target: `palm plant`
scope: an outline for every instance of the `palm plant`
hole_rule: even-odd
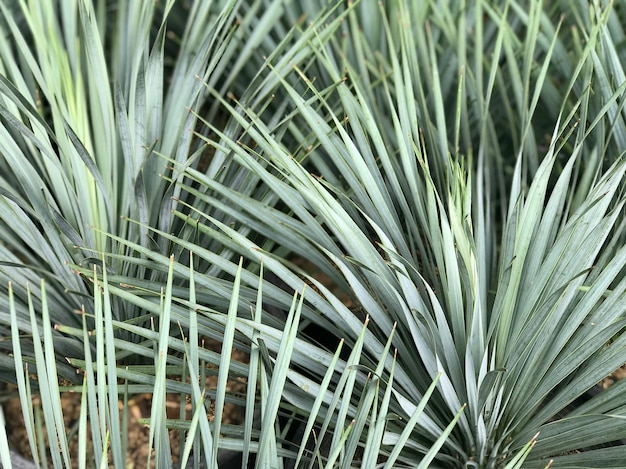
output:
[[[585,393],[622,364],[624,297],[624,164],[620,155],[626,135],[621,97],[625,88],[618,44],[624,26],[623,10],[575,5],[561,22],[567,2],[530,2],[528,9],[516,1],[454,5],[396,1],[381,6],[367,0],[325,8],[311,27],[297,26],[279,41],[248,30],[261,3],[238,31],[226,33],[231,4],[226,6],[215,47],[224,54],[194,93],[187,129],[197,127],[197,146],[153,145],[154,139],[134,139],[133,100],[114,99],[123,162],[144,144],[152,154],[141,173],[154,174],[166,159],[171,169],[143,200],[159,206],[148,210],[129,202],[118,212],[93,209],[94,219],[121,212],[128,217],[122,230],[93,222],[98,243],[88,243],[61,211],[24,192],[39,204],[25,211],[22,195],[9,194],[10,206],[35,215],[17,244],[34,244],[25,234],[55,231],[96,253],[87,261],[108,267],[95,270],[74,256],[73,290],[95,296],[93,325],[81,324],[73,314],[53,318],[75,349],[62,349],[87,375],[87,403],[108,394],[111,413],[119,391],[113,384],[123,377],[132,391],[153,390],[158,403],[167,388],[191,396],[197,416],[190,424],[180,422],[190,441],[202,439],[207,464],[214,463],[218,445],[257,455],[257,465],[277,463],[282,457],[347,467],[362,459],[364,466],[495,467],[562,467],[618,467],[625,458],[624,401],[621,382],[591,398]],[[45,124],[28,101],[18,98],[38,76],[35,72],[22,89],[3,81],[11,99],[3,115],[11,137],[34,134],[21,144],[40,146],[41,135],[65,134],[57,149],[68,148],[84,166],[92,152],[73,125],[27,132],[16,116]],[[204,421],[202,395],[196,381],[205,361],[220,365],[218,390],[208,394],[219,409],[226,399],[246,406],[246,420],[239,430]],[[0,318],[23,331],[35,333],[39,318],[27,322],[27,297],[16,291],[15,300],[4,299]],[[238,60],[222,83],[228,59],[253,44],[267,49],[267,60],[243,71],[245,60]],[[167,458],[166,423],[156,405],[152,418],[159,458]],[[58,290],[45,296],[62,307],[34,303],[33,310],[61,310],[65,300],[76,310],[80,301]],[[229,374],[247,378],[247,396],[228,396],[223,389]],[[153,366],[130,371],[110,364],[131,355],[146,357]],[[199,348],[200,336],[223,340],[221,358]],[[332,281],[332,289],[295,263],[304,257]],[[326,351],[309,336],[311,323],[332,340]],[[250,364],[228,361],[233,346],[250,352]],[[289,3],[282,14],[293,22],[303,11],[301,6]],[[153,74],[140,67],[129,86]],[[96,352],[97,380],[90,371],[89,353]],[[262,415],[260,433],[253,426],[256,408]],[[92,429],[106,449],[106,430]],[[108,413],[92,408],[93,423]],[[248,86],[234,80],[235,74],[251,78]],[[171,194],[176,202],[171,217],[166,200]],[[226,43],[250,36],[241,48]],[[160,318],[154,332],[144,318]],[[216,116],[231,116],[225,126],[217,123]],[[86,328],[96,328],[91,348]],[[281,434],[302,420],[299,431]],[[230,85],[238,98],[225,99]]]

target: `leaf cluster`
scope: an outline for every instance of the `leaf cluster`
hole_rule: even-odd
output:
[[[242,453],[242,467],[254,459],[256,466],[393,467],[619,467],[626,458],[623,383],[601,391],[597,384],[622,365],[626,306],[625,190],[624,49],[625,12],[620,5],[564,1],[432,2],[291,2],[273,1],[115,2],[111,18],[108,1],[59,6],[43,1],[21,4],[18,18],[8,4],[0,4],[7,33],[0,40],[0,157],[5,160],[0,173],[0,276],[8,287],[0,297],[0,329],[4,377],[17,381],[24,403],[32,393],[26,363],[37,368],[37,391],[49,405],[44,419],[47,432],[61,441],[54,467],[71,465],[58,397],[57,373],[76,381],[75,368],[83,372],[79,441],[84,444],[88,430],[95,442],[97,465],[105,464],[111,447],[115,466],[123,465],[124,441],[117,401],[135,392],[152,392],[151,439],[157,465],[170,466],[169,428],[180,428],[186,442],[181,459],[214,468],[226,450]],[[193,420],[166,420],[163,399],[171,391],[192,399]],[[226,400],[245,407],[245,422],[232,428],[220,424]],[[217,366],[218,389],[202,390],[208,364]],[[246,381],[246,396],[228,395],[225,384],[235,378]],[[221,354],[202,348],[202,337],[221,341]],[[248,352],[248,364],[230,360],[232,348]],[[36,419],[31,414],[29,429],[34,450]],[[212,401],[215,419],[210,423],[204,408]]]

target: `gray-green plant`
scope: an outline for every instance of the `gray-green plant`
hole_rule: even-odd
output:
[[[317,64],[308,63],[306,71],[294,65],[293,78],[283,78],[276,96],[286,93],[295,110],[276,126],[267,123],[260,111],[243,100],[233,105],[216,93],[241,129],[216,131],[220,138],[206,141],[220,153],[259,176],[283,202],[274,206],[245,197],[191,168],[186,190],[195,195],[193,206],[181,201],[175,213],[196,232],[223,239],[236,253],[265,266],[297,292],[303,276],[317,287],[304,294],[310,305],[302,316],[350,345],[360,332],[360,318],[370,318],[362,353],[375,365],[393,328],[398,361],[386,360],[387,371],[394,364],[394,397],[390,410],[407,421],[429,382],[442,371],[437,390],[429,401],[425,415],[404,445],[400,462],[408,466],[416,463],[463,405],[467,406],[435,458],[440,467],[504,467],[538,434],[523,467],[544,467],[552,460],[557,467],[619,467],[625,457],[622,382],[592,397],[587,393],[622,364],[624,313],[624,162],[620,153],[625,132],[621,101],[624,89],[621,67],[612,31],[620,32],[620,13],[608,8],[577,9],[572,20],[582,32],[560,32],[563,26],[549,21],[559,14],[535,1],[528,10],[511,1],[500,10],[480,3],[474,10],[444,10],[445,24],[436,11],[395,1],[381,9],[380,51],[374,48],[359,8],[349,13],[338,36],[317,42]],[[310,259],[358,307],[351,311],[336,295],[282,255],[250,240],[249,230],[286,248],[291,255]],[[314,383],[323,376],[313,365],[312,352],[292,357]],[[472,44],[454,32],[480,28],[490,32],[491,42]],[[390,419],[383,442],[391,442],[402,433],[402,424]],[[211,255],[198,243],[170,239],[201,257]],[[217,208],[230,218],[226,223],[211,214]]]
[[[226,313],[205,311],[223,325],[223,340],[217,375],[217,389],[209,390],[200,385],[210,373],[205,365],[215,362],[214,353],[199,346],[202,324],[194,307],[181,311],[172,301],[174,262],[172,258],[156,314],[163,326],[158,330],[142,328],[114,318],[112,297],[104,270],[102,277],[94,276],[95,288],[93,309],[95,318],[95,330],[88,330],[84,319],[82,329],[61,326],[62,333],[83,338],[85,359],[72,359],[71,364],[83,370],[83,385],[60,387],[57,378],[53,329],[49,323],[50,313],[43,282],[41,311],[36,311],[33,302],[29,300],[35,355],[35,369],[29,369],[22,353],[18,314],[13,290],[9,287],[9,297],[15,367],[27,371],[16,375],[26,428],[35,467],[45,466],[47,457],[51,458],[54,467],[125,466],[128,437],[127,419],[129,394],[144,393],[152,394],[151,414],[145,423],[150,426],[149,447],[155,447],[154,457],[149,453],[147,464],[154,458],[155,467],[172,467],[171,429],[179,430],[182,436],[179,467],[217,467],[220,460],[230,467],[233,453],[255,454],[256,467],[279,467],[286,458],[301,460],[308,434],[304,433],[301,450],[282,446],[283,438],[278,431],[278,414],[294,348],[302,343],[297,337],[303,297],[295,294],[281,336],[272,334],[278,342],[277,354],[271,362],[262,363],[263,334],[254,331],[249,363],[231,362],[231,351],[234,343],[241,279],[241,265],[234,279],[230,305]],[[360,439],[360,431],[369,430],[363,461],[370,466],[376,463],[392,392],[393,371],[384,379],[380,375],[385,355],[367,384],[356,410],[361,417],[344,428],[342,420],[326,419],[326,428],[337,436],[326,450],[324,466],[331,467],[344,451]],[[317,387],[318,396],[308,415],[307,428],[313,427],[324,398],[330,398],[329,383],[338,378],[339,384],[332,389],[338,395],[343,394],[345,403],[350,403],[365,332],[365,325],[341,371],[337,368],[341,345],[333,356],[323,380]],[[228,382],[233,372],[248,379],[250,393],[233,400],[246,408],[245,422],[239,426],[221,424]],[[153,352],[153,362],[147,365],[123,366],[115,364],[118,352],[125,349],[115,338],[120,329],[143,337],[150,346],[134,345],[136,353]],[[73,391],[81,394],[80,416],[72,429],[65,428],[60,391]],[[191,399],[193,418],[184,420],[185,410],[182,405],[180,421],[168,421],[166,414],[166,393],[180,393],[182,401]],[[3,467],[12,468],[4,420],[0,418],[0,451]],[[31,406],[33,393],[29,379],[29,372],[37,375],[41,409]],[[420,466],[425,468],[454,425],[454,419],[440,437]],[[435,387],[436,379],[424,396],[409,425],[415,425]],[[171,320],[189,328],[182,340],[173,338],[169,326]],[[260,280],[254,325],[262,328],[262,283]],[[257,380],[262,404],[259,409],[260,426],[253,426]],[[190,305],[195,307],[195,273],[189,268]],[[71,438],[77,438],[79,452],[72,455],[69,444]],[[58,450],[48,451],[46,446],[50,440],[58,442]],[[205,402],[215,402],[210,421]],[[121,417],[117,407],[120,398],[123,402]],[[403,444],[402,439],[396,443],[398,455]],[[39,327],[38,313],[43,317],[43,327]],[[378,393],[382,388],[385,396],[379,401]],[[333,405],[344,407],[337,398]],[[90,352],[94,341],[95,356]],[[320,463],[322,457],[316,449]]]
[[[306,12],[323,22],[333,10],[316,12],[313,4],[284,11],[282,2],[180,2],[77,2],[73,4],[43,2],[2,2],[2,139],[2,256],[0,260],[2,341],[2,379],[17,382],[32,451],[38,464],[45,464],[43,427],[60,449],[51,453],[55,468],[95,463],[125,465],[127,409],[118,411],[118,399],[143,391],[153,393],[154,411],[150,421],[157,465],[168,465],[171,457],[162,406],[166,388],[193,397],[195,420],[174,424],[186,432],[185,458],[195,445],[194,460],[213,467],[218,447],[256,453],[258,464],[280,464],[279,455],[285,455],[273,424],[282,392],[278,373],[260,383],[264,410],[261,431],[253,430],[250,412],[242,430],[218,426],[229,372],[246,377],[257,368],[230,364],[230,354],[214,354],[198,347],[202,337],[219,338],[229,348],[225,334],[233,334],[232,317],[228,325],[204,316],[197,321],[191,306],[169,327],[169,297],[163,295],[158,307],[149,302],[127,301],[123,294],[109,295],[109,286],[98,275],[108,276],[123,285],[149,286],[170,281],[165,291],[179,295],[194,283],[187,278],[172,286],[172,276],[140,252],[181,255],[176,245],[148,230],[151,226],[172,234],[187,226],[171,216],[171,200],[181,198],[181,187],[168,180],[175,164],[194,165],[240,193],[261,200],[267,192],[248,171],[223,172],[219,162],[191,132],[207,136],[195,113],[214,124],[224,118],[206,90],[207,85],[225,92],[243,92],[257,74],[264,59],[258,48],[280,56],[289,71],[288,61],[307,58],[310,38],[320,31],[285,33],[279,14],[293,22]],[[203,283],[195,299],[224,313],[240,300],[228,271],[205,264],[199,266],[212,288]],[[68,389],[83,393],[81,415],[76,428],[64,428],[59,392]],[[184,383],[184,376],[208,374],[202,363],[216,365],[221,369],[218,390],[205,395],[198,382]],[[204,402],[216,401],[217,427],[209,427]],[[81,383],[77,368],[83,372],[82,387],[60,386],[56,375]],[[253,387],[249,397],[234,400],[254,411],[256,395]],[[29,406],[33,392],[41,395],[43,415]],[[69,438],[78,437],[80,452],[76,459],[69,454]],[[217,242],[204,245],[216,248],[216,256],[228,258],[230,250]],[[325,454],[336,458],[348,433]],[[283,352],[279,374],[288,372],[289,353]],[[87,434],[91,435],[95,455],[87,453]],[[178,375],[178,381],[166,378],[165,371]],[[231,437],[245,433],[245,444]],[[171,163],[156,156],[167,153]],[[255,92],[256,99],[267,99],[263,93]],[[132,376],[132,384],[117,384]],[[263,86],[278,81],[273,75]],[[1,455],[8,455],[4,439]],[[76,274],[87,270],[90,279]]]
[[[125,260],[134,255],[105,235],[111,233],[168,255],[173,248],[138,225],[126,221],[130,218],[175,234],[182,226],[171,216],[172,198],[179,197],[180,190],[161,176],[170,174],[171,168],[157,153],[164,154],[181,164],[193,157],[196,164],[205,165],[210,158],[194,137],[193,130],[203,133],[193,109],[215,124],[221,118],[205,88],[206,84],[225,90],[242,88],[257,72],[264,60],[256,50],[281,22],[270,14],[258,20],[264,2],[223,1],[215,2],[101,2],[39,2],[1,2],[2,30],[0,41],[1,133],[0,268],[2,335],[7,336],[8,315],[7,284],[12,281],[20,317],[28,317],[26,291],[29,284],[34,303],[41,301],[39,278],[46,278],[52,322],[81,327],[81,304],[91,305],[92,286],[74,273],[72,265],[86,267],[102,263],[100,252],[107,252],[110,272],[129,278],[152,282],[165,279],[164,273]],[[235,174],[214,176],[237,190],[257,198],[254,182]],[[122,302],[113,308],[116,319],[141,321],[142,312]],[[58,336],[58,357],[82,355],[82,345]],[[71,380],[73,370],[60,364],[59,372]],[[13,367],[4,353],[0,357],[4,371]],[[275,2],[268,10],[280,14],[282,2]],[[9,341],[1,341],[3,351],[11,350]],[[23,332],[31,333],[27,321]]]
[[[82,347],[74,357],[100,350],[94,365],[108,378],[96,380],[113,409],[116,379],[125,378],[131,390],[152,390],[160,400],[166,388],[189,394],[201,411],[201,390],[166,379],[166,370],[176,377],[197,376],[202,360],[220,365],[220,387],[207,395],[220,406],[227,398],[246,406],[246,419],[238,434],[205,423],[200,411],[191,423],[178,423],[211,464],[218,446],[259,453],[256,465],[279,464],[293,457],[306,466],[491,467],[619,467],[626,458],[623,383],[592,396],[586,393],[620,365],[626,307],[624,204],[623,46],[624,11],[618,6],[569,2],[378,2],[364,1],[308,6],[309,18],[319,6],[318,20],[284,32],[280,21],[271,22],[284,39],[252,30],[250,39],[267,57],[254,73],[239,59],[233,69],[249,82],[200,80],[206,105],[191,105],[199,145],[178,152],[154,146],[152,166],[172,165],[161,183],[174,197],[172,217],[161,211],[149,219],[127,211],[126,232],[116,232],[106,225],[96,231],[101,245],[88,245],[97,269],[75,262],[79,285],[101,285],[113,307],[93,324],[102,337],[93,346],[77,321],[58,320],[66,342]],[[259,2],[248,20],[284,18],[295,23],[303,11],[296,3],[274,4],[262,16]],[[166,422],[156,409],[152,418],[159,464],[167,464]],[[306,332],[313,323],[348,350],[343,356],[318,346]],[[123,366],[103,368],[105,363],[138,355],[154,361],[143,373],[128,373]],[[225,395],[226,370],[248,380],[246,397]],[[20,330],[34,334],[23,293],[11,316]],[[197,345],[202,335],[224,340],[222,356],[211,355]],[[333,290],[292,261],[304,257],[333,282]],[[229,363],[230,345],[250,352],[250,364]],[[223,37],[224,45],[249,33],[243,27]],[[300,438],[281,433],[303,419]],[[260,407],[263,417],[259,434],[253,426],[253,414]],[[72,363],[87,370],[90,362],[86,354]],[[85,393],[95,406],[95,378]],[[155,331],[141,319],[158,319]],[[101,447],[106,448],[106,431],[99,430]],[[226,71],[235,53],[220,62]],[[103,282],[100,265],[110,266]],[[85,294],[100,298],[93,286]],[[288,416],[276,424],[278,411]]]

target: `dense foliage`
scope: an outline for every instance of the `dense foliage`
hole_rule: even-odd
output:
[[[83,393],[84,406],[76,436],[83,445],[90,433],[97,463],[124,466],[125,436],[117,400],[134,393],[152,392],[151,441],[157,466],[171,466],[168,427],[183,431],[182,458],[211,468],[237,452],[260,467],[547,467],[621,467],[626,459],[626,395],[622,381],[605,390],[597,384],[623,364],[626,288],[624,67],[626,12],[621,5],[567,1],[423,2],[404,1],[308,2],[258,0],[134,2],[40,0],[31,2],[1,2],[0,77],[0,338],[0,379],[18,384],[34,454],[38,424],[59,440],[59,451],[51,454],[56,468],[72,465],[59,399],[59,375]],[[164,400],[172,391],[192,400],[193,420],[166,420]],[[221,425],[225,402],[246,407],[241,425]],[[36,422],[28,405],[33,391],[44,401],[44,423]],[[226,392],[228,380],[244,380],[245,396]],[[201,347],[206,337],[222,343],[221,354]],[[233,347],[248,353],[248,363],[230,360]],[[204,377],[217,374],[218,389],[204,390]]]

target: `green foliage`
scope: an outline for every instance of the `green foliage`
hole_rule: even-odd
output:
[[[419,2],[362,0],[354,3],[246,2],[117,2],[113,23],[101,2],[57,9],[43,1],[21,6],[25,29],[14,22],[7,5],[1,5],[9,34],[0,41],[1,90],[0,127],[2,248],[0,277],[14,282],[0,297],[0,323],[11,327],[12,342],[0,342],[14,357],[0,356],[0,363],[15,370],[22,397],[30,396],[24,362],[37,366],[38,391],[48,406],[44,424],[61,442],[56,468],[69,465],[55,374],[84,370],[82,436],[91,424],[100,466],[110,445],[115,466],[123,465],[123,440],[116,400],[126,392],[152,392],[151,439],[158,467],[169,465],[168,426],[186,431],[185,456],[214,468],[220,447],[255,455],[257,467],[296,460],[300,467],[505,467],[618,467],[626,458],[623,383],[592,396],[586,393],[623,363],[626,303],[625,192],[624,51],[625,10],[595,2]],[[190,396],[194,406],[193,421],[166,421],[162,404],[166,391]],[[221,426],[220,416],[226,400],[246,407],[246,419],[240,427]],[[218,390],[201,390],[207,362],[218,367]],[[226,381],[236,376],[247,380],[246,396],[226,394]],[[222,354],[213,354],[199,346],[202,336],[222,341]],[[321,328],[331,344],[321,347],[311,335],[311,325]],[[230,360],[232,347],[249,353],[249,364]],[[213,400],[216,421],[210,424],[203,410]],[[309,260],[315,272],[297,266],[300,257]],[[332,280],[332,288],[316,279],[317,272]],[[71,356],[70,367],[51,357]],[[131,372],[124,365],[151,364]],[[33,448],[36,421],[29,419]]]
[[[125,261],[134,255],[105,235],[111,233],[168,255],[172,248],[164,240],[150,237],[146,228],[127,221],[128,217],[176,234],[181,228],[171,216],[172,201],[181,191],[162,177],[172,171],[156,153],[166,154],[181,165],[192,158],[205,167],[208,157],[191,132],[198,128],[197,117],[189,109],[203,110],[203,117],[217,123],[216,109],[207,99],[205,84],[218,84],[229,90],[238,76],[231,63],[238,60],[249,67],[248,76],[263,62],[252,54],[259,37],[272,31],[271,17],[260,23],[253,14],[241,18],[244,2],[146,2],[117,2],[111,11],[105,2],[79,1],[66,6],[44,1],[21,4],[17,16],[7,5],[1,4],[3,31],[0,46],[1,130],[1,236],[0,283],[5,294],[0,295],[2,322],[8,324],[7,281],[12,280],[19,301],[16,306],[27,317],[25,285],[30,284],[34,300],[40,302],[39,278],[46,278],[53,322],[81,327],[80,308],[92,294],[92,287],[68,268],[68,264],[86,267],[101,264],[101,251],[112,255],[108,263],[111,273],[146,282],[164,281],[165,275],[146,266]],[[255,197],[254,183],[230,174],[220,177],[232,188]],[[82,345],[58,338],[57,352],[62,356],[81,356]],[[141,318],[142,312],[121,302],[112,309],[117,319]],[[74,372],[62,364],[58,372],[71,380]],[[241,33],[254,27],[255,35]],[[3,365],[11,366],[3,357]]]

